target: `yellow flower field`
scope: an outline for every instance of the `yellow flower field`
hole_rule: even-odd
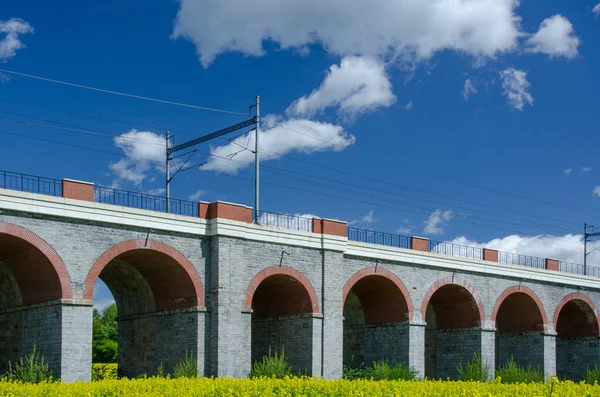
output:
[[[204,378],[190,379],[174,379],[152,378],[140,380],[114,380],[69,384],[60,383],[24,384],[0,382],[0,396],[26,396],[30,397],[43,396],[90,396],[154,396],[158,397],[213,396],[381,396],[502,396],[576,397],[600,396],[600,386],[593,386],[582,383],[552,381],[545,384],[524,384],[508,385],[497,382],[487,383],[431,381],[368,381],[362,380],[350,381],[344,380],[332,381],[306,378],[280,379],[229,379],[225,378],[213,379]]]

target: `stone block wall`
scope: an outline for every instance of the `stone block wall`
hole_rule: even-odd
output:
[[[155,362],[155,355],[157,320],[154,315],[148,315],[132,316],[123,318],[119,318],[119,333],[118,337],[119,345],[119,357],[118,361],[119,375],[134,378],[142,374],[153,375],[156,369]]]
[[[263,356],[268,355],[270,348],[273,355],[276,351],[279,355],[283,351],[288,362],[292,367],[294,371],[300,374],[309,376],[318,375],[313,373],[313,333],[316,332],[315,327],[315,320],[312,315],[302,315],[285,317],[261,319],[252,321],[252,353],[251,351],[252,362],[261,360]],[[321,325],[320,321],[316,324]]]
[[[497,348],[496,353],[497,367],[501,367],[513,357],[514,361],[518,363],[520,366],[527,367],[528,365],[537,366],[542,370],[544,366],[544,345],[543,334],[538,332],[529,332],[527,333],[517,333],[497,334]]]
[[[588,368],[593,369],[595,365],[600,365],[600,340],[597,338],[556,338],[556,356],[557,376],[562,379],[570,379],[575,381],[579,381],[585,378]]]
[[[382,324],[367,325],[365,328],[364,340],[365,360],[365,366],[369,366],[372,362],[380,360],[387,360],[391,362],[408,364],[409,358],[409,325],[405,323],[384,323]]]
[[[436,351],[436,377],[440,379],[457,379],[459,365],[464,364],[472,360],[474,353],[481,354],[481,345],[482,331],[479,329],[458,329],[454,330],[437,330],[428,332],[435,332],[436,342],[435,341]]]
[[[155,358],[154,363],[156,367],[163,363],[166,373],[172,373],[175,366],[188,355],[194,357],[197,363],[199,375],[205,375],[205,353],[204,349],[206,344],[205,338],[206,312],[190,311],[183,310],[173,313],[162,313],[156,316],[156,337]]]

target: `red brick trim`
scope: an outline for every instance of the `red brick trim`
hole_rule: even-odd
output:
[[[198,205],[198,217],[203,219],[207,219],[209,203],[203,202],[199,202]]]
[[[313,218],[312,221],[312,232],[315,233],[322,234],[322,219],[318,218]]]
[[[96,261],[87,275],[84,286],[84,299],[92,300],[94,288],[96,282],[100,274],[106,265],[119,255],[128,251],[139,249],[146,249],[160,252],[172,258],[182,267],[189,277],[194,286],[197,299],[197,306],[205,307],[205,298],[204,287],[198,274],[189,260],[177,250],[165,244],[152,240],[148,240],[146,245],[146,239],[139,239],[137,240],[130,240],[124,241],[106,250]]]
[[[5,234],[19,238],[29,243],[37,249],[46,257],[53,267],[59,279],[61,290],[61,299],[72,299],[73,297],[71,282],[69,274],[64,263],[58,254],[49,244],[36,234],[26,229],[16,225],[8,223],[0,222],[0,234]]]
[[[600,317],[598,313],[597,309],[593,301],[587,296],[578,292],[576,293],[570,293],[563,297],[559,303],[554,313],[553,322],[555,331],[557,329],[558,319],[561,311],[565,304],[566,304],[572,300],[580,300],[586,303],[592,310],[595,316],[599,328],[600,330]]]
[[[498,262],[498,255],[499,255],[497,250],[495,250],[484,248],[483,251],[483,260],[485,261]]]
[[[383,268],[370,267],[361,270],[352,275],[343,288],[342,308],[344,307],[346,299],[353,286],[364,277],[375,275],[384,277],[394,283],[398,288],[402,294],[406,302],[408,308],[409,318],[411,320],[413,319],[414,307],[408,290],[401,280],[393,273]]]
[[[303,285],[310,298],[313,313],[320,313],[317,295],[310,281],[299,271],[293,268],[286,266],[271,266],[260,271],[250,282],[246,291],[243,311],[250,311],[252,307],[252,300],[255,292],[259,285],[268,277],[276,275],[286,275],[295,279]]]
[[[248,223],[252,223],[252,209],[243,205],[221,202],[217,202],[209,203],[206,213],[206,219],[213,219],[217,218],[226,219]]]
[[[425,238],[417,237],[412,236],[410,239],[410,249],[416,250],[424,252],[428,252],[429,250],[429,240]]]
[[[541,314],[544,326],[545,329],[548,324],[546,313],[544,309],[543,304],[539,298],[532,290],[525,286],[512,286],[503,291],[499,298],[497,300],[493,309],[491,320],[495,325],[498,312],[504,300],[509,296],[514,293],[524,293],[533,299]]]
[[[558,260],[552,259],[547,259],[549,258],[545,259],[545,269],[555,271],[559,271],[560,269],[560,263]]]
[[[465,280],[455,277],[446,277],[435,282],[429,289],[423,299],[421,307],[421,315],[423,320],[425,320],[426,316],[427,307],[431,298],[436,291],[442,287],[446,285],[456,285],[464,288],[470,293],[472,297],[475,301],[478,308],[480,319],[480,324],[483,325],[486,318],[483,304],[479,296],[473,287]]]
[[[71,180],[67,179],[62,179],[62,197],[65,198],[94,202],[94,185],[90,183]]]

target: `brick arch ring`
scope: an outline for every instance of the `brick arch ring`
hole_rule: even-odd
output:
[[[423,299],[421,307],[421,314],[423,321],[426,316],[427,307],[431,298],[437,290],[447,285],[456,285],[465,288],[470,294],[476,303],[480,319],[480,324],[484,326],[486,319],[484,308],[482,301],[472,285],[465,280],[455,277],[446,277],[435,282],[428,290]]]
[[[354,273],[346,283],[343,288],[342,309],[345,304],[346,299],[349,293],[355,284],[362,279],[368,276],[381,276],[392,282],[399,290],[403,296],[407,305],[410,320],[413,320],[414,307],[408,290],[401,280],[392,272],[384,268],[370,267],[371,268],[366,268]]]
[[[543,304],[539,298],[532,290],[525,286],[511,286],[502,292],[500,296],[497,300],[493,309],[492,314],[491,320],[495,326],[497,316],[500,308],[505,299],[509,296],[514,293],[524,293],[530,297],[534,301],[540,312],[543,320],[544,328],[547,328],[548,323],[546,313]]]
[[[303,273],[295,269],[288,266],[271,266],[260,271],[250,282],[246,291],[243,309],[245,311],[250,311],[252,307],[252,300],[255,292],[259,285],[268,277],[278,275],[285,275],[293,278],[302,284],[309,296],[310,302],[311,300],[312,313],[320,313],[320,310],[316,293],[312,285]]]
[[[62,299],[73,299],[71,281],[70,276],[63,261],[56,251],[44,240],[36,234],[29,230],[13,224],[0,222],[0,234],[6,234],[23,240],[30,244],[41,252],[48,260],[54,269],[59,279],[59,283],[61,288],[61,295]]]
[[[183,254],[174,248],[158,241],[141,239],[135,240],[127,240],[113,246],[100,255],[87,275],[84,286],[84,299],[93,300],[93,293],[95,284],[104,267],[120,254],[133,250],[140,249],[157,251],[167,255],[178,263],[190,278],[197,298],[197,306],[205,307],[205,295],[203,285],[199,276],[192,264]]]
[[[587,296],[578,292],[576,293],[570,293],[563,297],[559,303],[554,313],[553,321],[554,329],[555,330],[557,329],[558,319],[561,311],[564,306],[568,303],[573,300],[580,300],[588,304],[592,311],[596,319],[599,328],[600,330],[600,318],[596,307],[593,301]]]

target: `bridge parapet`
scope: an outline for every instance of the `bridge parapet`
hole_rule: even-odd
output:
[[[188,232],[197,222],[189,218],[200,219],[200,225],[207,225],[201,222],[217,219],[241,222],[251,224],[253,217],[253,208],[244,205],[219,201],[211,203],[203,202],[192,202],[175,199],[169,199],[169,211],[164,197],[126,191],[94,185],[94,183],[69,179],[59,180],[3,171],[0,171],[0,189],[6,189],[65,198],[82,202],[94,203],[93,207],[108,210],[114,223],[137,223],[132,216],[119,216],[111,206],[121,207],[119,212],[145,216],[148,210],[153,220],[144,222],[158,228],[172,229],[174,221],[180,221],[190,227],[176,227],[178,231]],[[415,236],[410,237],[348,227],[345,222],[334,220],[261,212],[258,225],[265,227],[340,237],[352,241],[383,246],[391,246],[418,251],[526,267],[600,277],[600,268],[589,266],[585,268],[581,265],[499,251],[487,248],[462,246],[446,242],[438,242]],[[211,234],[210,230],[200,227],[200,234]],[[81,215],[84,219],[90,215]],[[212,228],[220,231],[224,228]]]

